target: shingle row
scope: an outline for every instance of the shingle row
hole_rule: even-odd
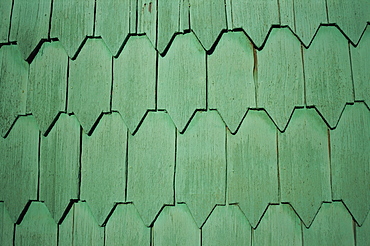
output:
[[[370,6],[367,0],[359,0],[354,3],[348,0],[330,0],[300,1],[296,3],[292,0],[266,0],[262,1],[226,0],[210,1],[186,0],[175,0],[170,2],[163,0],[124,0],[120,1],[112,0],[86,0],[82,1],[64,0],[39,0],[35,1],[15,0],[4,0],[0,3],[1,15],[0,42],[18,42],[24,60],[30,58],[43,40],[58,38],[67,51],[68,57],[74,57],[86,36],[99,36],[103,37],[112,54],[116,55],[127,37],[131,34],[141,34],[146,33],[153,45],[162,53],[167,49],[173,35],[189,30],[193,30],[206,50],[211,49],[220,33],[225,30],[243,29],[258,48],[262,46],[271,27],[275,25],[289,26],[305,45],[309,45],[320,24],[337,24],[349,38],[356,45],[370,17]]]
[[[295,107],[312,106],[318,110],[330,128],[335,128],[346,103],[363,100],[369,106],[370,87],[368,81],[370,74],[366,66],[370,52],[370,29],[366,31],[357,48],[350,44],[335,26],[326,26],[320,28],[310,47],[306,49],[288,28],[273,28],[263,50],[256,50],[243,32],[232,32],[224,33],[211,54],[206,53],[193,33],[177,35],[165,56],[159,56],[146,36],[131,36],[118,58],[113,57],[101,39],[87,39],[75,61],[69,58],[58,41],[44,43],[30,65],[22,59],[17,45],[5,45],[0,48],[1,64],[1,81],[0,100],[2,105],[0,118],[2,137],[6,135],[17,116],[32,113],[44,134],[49,131],[56,116],[61,112],[74,113],[86,132],[91,132],[101,114],[116,111],[120,113],[131,132],[136,132],[147,110],[166,110],[169,114],[180,132],[185,131],[195,110],[217,109],[231,131],[236,132],[244,115],[248,109],[265,109],[281,131],[285,129]]]
[[[198,227],[202,226],[215,205],[238,204],[253,227],[257,226],[268,204],[290,203],[306,227],[310,226],[322,202],[343,201],[357,223],[362,225],[370,209],[369,178],[370,128],[370,111],[363,102],[347,105],[336,129],[330,131],[315,109],[296,109],[285,132],[279,132],[264,110],[250,110],[242,122],[239,131],[235,134],[228,131],[217,111],[197,112],[184,133],[177,131],[169,115],[164,112],[148,112],[139,130],[132,136],[118,113],[104,114],[92,134],[88,135],[83,131],[74,115],[61,114],[47,136],[41,135],[33,116],[20,116],[6,139],[0,138],[0,151],[4,154],[1,162],[0,201],[4,201],[13,222],[19,222],[28,200],[44,201],[55,221],[61,222],[72,199],[87,201],[98,224],[103,225],[116,202],[133,202],[146,226],[152,224],[163,205],[186,203],[190,210]]]

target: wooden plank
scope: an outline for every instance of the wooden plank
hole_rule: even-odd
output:
[[[130,0],[119,1],[113,0],[96,0],[96,8],[95,35],[103,38],[109,49],[113,55],[117,55],[124,41],[130,33]]]
[[[226,18],[225,1],[217,1],[195,0],[189,0],[190,8],[190,22],[191,28],[206,50],[210,50],[214,44],[215,41],[222,31],[227,29],[226,24]]]
[[[225,204],[226,159],[225,150],[225,126],[220,117],[216,111],[211,111],[207,112],[197,112],[191,122],[185,133],[178,135],[177,142],[176,177],[175,180],[176,202],[185,202],[188,206],[199,228],[200,228],[211,211],[216,204]]]
[[[69,57],[74,57],[77,51],[81,45],[85,37],[93,35],[94,15],[94,0],[84,0],[80,1],[70,0],[53,0],[53,12],[51,24],[51,37],[59,39],[66,50]]]
[[[127,200],[133,202],[138,210],[146,226],[148,226],[152,223],[162,206],[166,204],[174,204],[174,193],[173,186],[175,158],[175,127],[168,114],[161,112],[157,113],[149,112],[139,130],[134,136],[129,135],[128,142],[128,177]],[[146,180],[152,180],[149,182]]]
[[[166,109],[169,113],[177,128],[181,132],[183,131],[193,113],[197,109],[205,109],[206,105],[206,73],[205,52],[196,38],[192,33],[182,35],[177,35],[168,52],[165,57],[159,57],[158,74],[158,107],[161,109]]]
[[[84,202],[80,202],[74,204],[67,216],[63,222],[59,227],[59,239],[58,244],[59,246],[76,245],[95,245],[100,246],[104,245],[104,228],[99,226],[91,213],[89,206]]]
[[[340,28],[353,43],[357,44],[367,24],[370,19],[370,5],[368,0],[359,0],[354,2],[345,0],[327,0],[327,5],[329,20],[330,23],[336,23]]]
[[[126,153],[127,129],[118,113],[104,115],[92,135],[90,136],[83,134],[82,139],[81,176],[81,199],[88,202],[92,212],[100,225],[103,223],[116,202],[123,202],[125,199],[126,169],[125,165]]]
[[[178,204],[175,206],[166,206],[160,214],[154,224],[153,229],[153,235],[154,239],[153,241],[153,245],[169,246],[176,245],[192,245],[196,246],[201,244],[200,230],[197,227],[188,208],[185,204]]]
[[[4,202],[0,202],[0,244],[3,245],[12,245],[13,243],[13,234],[14,226],[9,214],[4,204]]]
[[[289,202],[307,227],[311,224],[316,213],[320,206],[322,201],[329,201],[331,200],[328,140],[327,127],[316,111],[313,109],[296,109],[293,115],[290,123],[286,131],[278,134],[280,187],[281,191],[281,202]]]
[[[118,59],[114,59],[114,76],[112,102],[112,108],[120,113],[131,132],[134,132],[148,109],[155,109],[156,72],[156,51],[146,36],[132,36],[129,39]]]
[[[49,43],[44,43],[34,59],[30,66],[29,78],[30,104],[31,111],[35,118],[39,126],[42,133],[45,133],[49,128],[51,124],[59,112],[65,111],[66,103],[67,70],[68,62],[68,58],[60,42],[53,42]]]
[[[202,245],[251,245],[251,227],[247,220],[245,216],[241,211],[238,206],[234,205],[230,206],[216,206],[216,207],[202,228]]]
[[[4,137],[18,115],[25,114],[26,108],[28,73],[29,66],[22,58],[17,45],[5,45],[0,47],[0,76],[1,80],[0,87],[0,103],[1,107],[0,112],[0,124],[1,136]]]
[[[362,103],[356,103],[353,105],[347,105],[338,124],[337,128],[330,133],[331,153],[332,182],[333,200],[342,200],[360,226],[362,225],[370,209],[370,192],[369,194],[370,181],[370,113],[367,107]]]
[[[330,127],[335,127],[346,102],[347,104],[354,101],[352,83],[348,41],[335,26],[322,26],[319,30],[309,49],[304,49],[303,53],[304,59],[304,67],[306,86],[306,100],[308,106],[315,106],[323,116]],[[325,56],[321,54],[326,54]]]
[[[157,25],[157,10],[158,0],[138,0],[138,25],[137,29],[138,29],[137,33],[141,34],[145,33],[151,42],[153,46],[155,46],[157,37],[156,33]]]
[[[234,135],[228,132],[227,137],[227,152],[228,174],[228,191],[229,203],[238,203],[241,209],[247,217],[252,226],[256,227],[260,219],[269,203],[278,203],[278,186],[277,153],[276,128],[270,119],[264,111],[249,111],[238,132]]]
[[[253,46],[243,32],[231,32],[223,34],[215,49],[214,53],[208,57],[208,93],[209,107],[212,109],[217,109],[231,132],[235,132],[248,108],[255,107],[255,88],[253,74],[254,61],[253,54]]]
[[[50,15],[51,0],[38,0],[34,1],[20,0],[14,0],[11,23],[10,38],[9,36],[10,41],[17,41],[17,45],[18,45],[24,59],[27,59],[38,44],[42,39],[48,39]]]
[[[52,218],[50,213],[43,202],[32,202],[25,215],[21,223],[16,226],[15,241],[15,245],[57,245],[57,225]]]
[[[119,204],[108,221],[106,225],[106,229],[105,245],[135,245],[139,246],[144,245],[150,245],[150,228],[145,226],[141,218],[133,204]]]
[[[351,215],[350,214],[345,207],[341,202],[336,202],[332,203],[323,203],[321,208],[310,228],[303,228],[303,239],[305,245],[325,245],[329,246],[344,245],[355,245],[353,224]]]
[[[368,27],[365,32],[360,41],[357,47],[351,45],[350,48],[352,67],[354,85],[355,95],[355,100],[363,100],[370,108],[370,83],[368,82],[370,77],[370,70],[366,68],[368,68],[370,64],[369,60],[370,54],[370,27]]]
[[[60,220],[71,199],[78,199],[79,181],[79,169],[80,147],[80,126],[75,116],[68,116],[62,113],[47,137],[41,137],[40,166],[40,200],[44,201],[56,223]]]
[[[257,47],[261,47],[267,35],[271,25],[275,24],[279,24],[279,16],[278,1],[274,0],[252,0],[248,1],[242,0],[232,0],[232,6],[233,22],[234,28],[243,28],[244,30],[252,40]]]
[[[10,22],[12,7],[12,0],[4,0],[0,1],[0,43],[4,43],[8,42],[8,38],[9,32]]]
[[[106,112],[110,111],[110,102],[112,78],[112,59],[109,51],[101,39],[88,39],[76,60],[70,62],[68,96],[68,112],[74,112],[86,132],[90,132],[95,122],[102,112]]]
[[[33,116],[25,116],[23,117],[19,117],[15,123],[7,138],[0,138],[0,153],[2,153],[2,157],[0,161],[0,188],[0,201],[4,201],[6,207],[13,222],[16,222],[21,212],[28,201],[37,199],[38,165],[38,149],[39,135],[38,128]]]
[[[370,240],[370,220],[370,216],[368,216],[364,223],[363,223],[361,227],[357,226],[356,227],[355,236],[356,234],[356,246],[366,246]]]
[[[170,1],[162,0],[158,0],[158,19],[157,23],[158,27],[157,49],[160,53],[164,52],[173,36],[174,34],[179,32],[180,16],[180,4],[183,0],[174,0]]]
[[[279,205],[271,205],[269,206],[260,223],[253,233],[253,246],[264,245],[302,245],[302,239],[301,222],[290,205],[286,204]]]
[[[269,36],[265,47],[261,51],[257,52],[257,58],[258,62],[257,71],[258,75],[257,84],[257,106],[265,109],[272,118],[280,130],[284,130],[295,106],[303,106],[304,91],[303,70],[300,43],[288,28],[280,28],[278,29],[273,29]]]

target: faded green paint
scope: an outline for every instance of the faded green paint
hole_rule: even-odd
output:
[[[0,202],[0,245],[12,245],[13,241],[13,234],[14,226],[9,214],[4,204],[4,202]]]
[[[13,0],[3,0],[1,1],[0,2],[0,43],[4,43],[8,42],[8,38],[10,22],[12,5]]]
[[[141,34],[145,33],[148,38],[151,42],[154,47],[156,43],[157,33],[157,22],[156,24],[157,18],[157,9],[158,1],[161,1],[159,0],[137,0],[138,5],[137,20],[137,33]]]
[[[183,0],[174,0],[170,1],[164,0],[158,0],[158,19],[157,23],[158,27],[157,46],[158,53],[163,53],[175,33],[181,31],[179,26],[180,12],[180,2]]]
[[[367,246],[370,240],[370,217],[369,214],[360,228],[357,224],[355,228],[356,242],[356,246]]]

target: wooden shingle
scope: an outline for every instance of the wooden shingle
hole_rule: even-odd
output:
[[[158,0],[158,18],[157,22],[158,28],[157,45],[157,49],[161,54],[165,50],[169,43],[175,33],[181,32],[180,27],[180,4],[183,0],[174,0],[170,1],[162,0]]]
[[[155,46],[157,37],[157,9],[158,1],[161,1],[159,0],[137,0],[138,5],[137,12],[138,10],[137,17],[137,33],[139,34],[143,34],[145,33],[148,38],[151,42],[153,46]]]
[[[356,246],[364,246],[368,245],[368,242],[370,242],[370,219],[369,213],[366,220],[365,218],[365,222],[364,222],[361,227],[357,226],[356,227]]]
[[[191,122],[188,128],[184,134],[179,134],[177,138],[177,155],[175,185],[177,202],[185,202],[188,206],[198,226],[202,225],[214,206],[217,204],[225,204],[226,159],[225,150],[225,127],[220,117],[216,111],[211,111],[207,112],[197,112]]]
[[[271,120],[264,111],[249,111],[239,130],[235,135],[227,133],[227,152],[228,174],[228,189],[229,203],[238,203],[241,209],[247,217],[252,226],[256,227],[260,219],[269,203],[278,203],[278,186],[277,151],[276,135],[277,131]]]
[[[91,136],[83,134],[82,139],[81,174],[81,199],[87,201],[93,214],[100,225],[104,222],[116,202],[123,202],[125,198],[126,172],[126,157],[127,129],[118,113],[104,115]]]
[[[40,183],[39,187],[40,193],[40,200],[44,201],[55,221],[58,222],[62,216],[70,201],[70,199],[78,199],[79,179],[80,140],[80,126],[75,116],[68,116],[65,114],[61,114],[58,120],[46,138],[44,135],[41,139],[40,149]]]
[[[14,226],[9,214],[4,204],[4,202],[0,202],[0,245],[12,245],[13,243],[13,236]]]
[[[11,18],[12,2],[14,1],[10,0],[4,0],[0,1],[0,43],[4,43],[8,42],[9,28],[11,22],[10,19]]]
[[[253,75],[253,68],[254,64],[253,53],[253,46],[243,32],[231,32],[223,34],[213,54],[208,56],[207,69],[208,67],[208,90],[209,108],[213,109],[217,109],[231,132],[235,132],[248,108],[255,107],[255,87]]]

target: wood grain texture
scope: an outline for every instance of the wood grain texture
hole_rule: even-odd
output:
[[[148,38],[151,42],[153,46],[155,46],[157,41],[157,10],[158,1],[160,0],[137,0],[138,2],[138,7],[137,12],[138,10],[137,21],[137,31],[140,35],[145,33]]]
[[[251,245],[251,227],[246,218],[239,208],[239,207],[235,205],[229,206],[216,206],[209,218],[202,228],[202,245],[206,246],[211,245]]]
[[[181,32],[180,27],[180,4],[183,0],[174,0],[170,1],[162,0],[158,0],[158,15],[157,26],[158,30],[157,43],[157,49],[161,54],[166,49],[170,41],[175,33]]]
[[[205,109],[206,105],[206,73],[205,52],[196,38],[192,33],[182,35],[177,35],[165,57],[160,57],[158,67],[158,108],[167,110],[179,131],[182,132],[196,109]]]
[[[49,28],[50,14],[51,4],[51,0],[38,0],[34,1],[20,0],[15,0],[13,7],[11,25],[10,38],[9,36],[10,41],[17,41],[17,45],[18,45],[24,59],[27,59],[42,39],[48,39]]]
[[[37,125],[33,116],[24,116],[18,118],[7,138],[0,138],[0,153],[2,153],[2,157],[0,160],[0,188],[0,201],[5,201],[5,206],[13,222],[16,222],[21,212],[28,201],[37,199],[38,165],[38,152],[39,134]]]
[[[104,228],[99,226],[93,216],[88,205],[84,202],[80,202],[74,204],[67,215],[62,224],[59,225],[58,246],[81,245],[89,245],[104,246]]]
[[[258,226],[254,231],[253,236],[253,246],[266,245],[302,245],[302,241],[301,222],[290,205],[286,204],[282,204],[280,205],[270,205],[267,210]]]
[[[306,83],[306,101],[308,106],[315,106],[323,116],[330,127],[335,127],[342,111],[346,103],[354,102],[351,72],[348,41],[335,26],[322,26],[319,30],[310,47],[303,50],[305,79]]]
[[[225,127],[220,117],[216,111],[211,111],[207,112],[197,112],[194,117],[185,133],[178,136],[177,141],[176,178],[175,177],[176,202],[185,202],[189,208],[199,228],[200,228],[211,211],[216,204],[225,204],[226,159],[225,150]]]
[[[126,172],[126,153],[127,129],[118,113],[104,115],[100,121],[97,127],[91,136],[83,134],[82,139],[81,174],[81,199],[87,201],[93,214],[100,225],[104,222],[116,202],[123,202],[125,198]]]
[[[29,66],[22,58],[22,57],[17,45],[6,45],[0,47],[0,76],[1,80],[0,87],[0,126],[1,136],[4,137],[18,115],[25,114],[26,110],[27,93],[28,73]]]
[[[223,34],[212,55],[209,55],[207,64],[208,74],[208,92],[209,108],[213,109],[217,109],[231,132],[235,132],[248,108],[255,107],[255,88],[253,74],[254,61],[253,56],[253,46],[243,32],[231,32]]]
[[[0,202],[0,244],[3,245],[12,245],[13,243],[13,237],[14,225],[6,208],[4,202]]]
[[[257,84],[257,106],[265,109],[274,121],[280,130],[284,130],[295,106],[303,106],[304,90],[303,69],[300,45],[299,41],[288,28],[272,29],[265,46],[261,51],[257,52],[257,58],[258,62],[257,71],[258,75]]]
[[[11,21],[11,18],[12,0],[2,0],[4,1],[0,1],[0,43],[4,43],[8,42],[9,29]]]
[[[232,0],[232,12],[233,22],[234,28],[243,28],[244,30],[252,40],[257,47],[261,47],[267,35],[271,25],[275,24],[279,24],[279,16],[278,1],[274,0],[252,0],[248,1],[242,0]]]
[[[335,202],[333,203],[323,203],[321,208],[310,228],[303,228],[303,238],[305,245],[325,245],[329,246],[340,245],[346,246],[355,245],[354,232],[353,224],[351,216],[344,205],[340,202]]]
[[[228,132],[227,137],[227,152],[228,174],[228,191],[229,203],[238,203],[241,209],[247,217],[252,226],[256,227],[260,219],[269,203],[278,203],[278,178],[276,128],[270,119],[264,111],[249,111],[240,128],[234,136]]]
[[[46,138],[44,135],[41,139],[40,152],[40,184],[39,188],[40,194],[40,200],[44,201],[55,221],[58,223],[70,201],[70,199],[77,199],[79,190],[79,175],[80,141],[80,126],[75,116],[68,116],[65,114],[61,114],[58,120]]]
[[[44,203],[40,202],[32,202],[25,215],[21,223],[16,226],[15,241],[15,245],[51,245],[49,246],[57,245],[57,225],[51,216],[50,212],[49,212]]]
[[[101,39],[88,39],[76,60],[70,62],[68,96],[68,112],[72,112],[75,113],[85,132],[90,132],[93,126],[101,113],[110,111],[110,102],[112,78],[112,59],[109,51]]]
[[[145,224],[149,227],[164,204],[174,204],[174,189],[173,185],[175,160],[175,127],[168,114],[161,112],[157,113],[149,112],[139,130],[134,136],[129,135],[128,142],[128,177],[127,200],[133,202],[138,210]]]
[[[361,227],[357,226],[356,227],[355,236],[356,234],[356,246],[366,246],[370,240],[370,220],[368,215],[366,220],[365,218],[365,222],[364,222]]]
[[[156,71],[156,51],[146,36],[132,36],[129,39],[118,59],[114,59],[114,76],[112,102],[112,106],[113,110],[117,110],[122,116],[131,133],[135,131],[147,110],[155,109]]]
[[[34,115],[42,133],[45,133],[49,128],[54,119],[56,118],[58,113],[66,110],[66,97],[68,58],[60,42],[52,42],[50,43],[44,43],[30,66],[29,79],[29,99],[31,112]]]
[[[355,100],[363,100],[370,108],[370,85],[369,81],[370,75],[370,71],[368,68],[370,65],[369,56],[370,58],[370,27],[368,26],[357,47],[351,45],[350,48],[352,67],[354,85],[355,95]]]
[[[131,8],[130,10],[131,0],[116,1],[118,0],[96,0],[96,11],[95,32],[96,36],[101,36],[104,40],[112,54],[117,55],[124,41],[130,33],[134,32],[136,30],[130,30],[130,14]]]
[[[130,245],[137,246],[146,245],[150,245],[150,228],[145,226],[141,218],[133,204],[118,204],[108,222],[106,226],[105,245]]]
[[[219,36],[222,30],[226,30],[226,16],[225,5],[224,1],[216,0],[218,1],[194,0],[189,0],[190,8],[190,23],[191,27],[195,34],[202,44],[206,50],[210,50],[218,36]]]
[[[54,37],[59,39],[66,50],[69,57],[74,57],[77,51],[81,45],[86,36],[93,36],[94,14],[94,0],[84,0],[80,1],[68,0],[53,0],[53,12],[51,24],[51,37],[54,38]]]
[[[172,246],[173,245],[185,245],[183,246],[189,245],[200,246],[201,244],[200,230],[197,227],[188,208],[185,204],[178,204],[175,206],[166,206],[161,213],[154,224],[153,229],[154,241],[154,245]]]
[[[330,182],[330,175],[328,141],[328,136],[327,127],[320,117],[314,109],[296,109],[287,130],[283,133],[279,133],[278,137],[279,153],[279,167],[281,194],[281,202],[289,202],[307,227],[311,224],[322,202],[331,200]]]
[[[343,201],[359,225],[362,225],[370,209],[370,192],[369,194],[370,183],[370,113],[368,108],[362,103],[356,103],[353,105],[347,105],[336,129],[330,132],[331,154],[332,182],[333,200],[343,200]]]

